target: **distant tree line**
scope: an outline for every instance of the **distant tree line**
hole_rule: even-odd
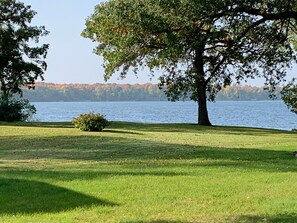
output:
[[[66,101],[166,101],[167,98],[163,90],[159,89],[158,84],[136,84],[132,85],[128,84],[63,84],[41,83],[36,83],[35,90],[24,89],[24,98],[26,98],[33,102],[43,102]],[[233,85],[235,86],[228,86],[219,92],[216,100],[270,100],[269,92],[263,87],[253,87],[248,85],[242,86]],[[280,89],[277,89],[275,93],[277,99],[280,99]]]
[[[277,87],[276,88],[274,93],[272,93],[265,87],[256,87],[248,85],[241,86],[235,85],[231,86],[226,87],[218,93],[216,100],[222,100],[220,101],[227,100],[247,101],[252,100],[265,100],[276,99],[280,100],[281,98],[281,88]]]
[[[34,91],[26,89],[24,89],[24,97],[32,101],[43,101],[47,102],[56,101],[157,101],[168,100],[164,93],[160,90],[158,86],[153,84],[137,84],[133,85],[125,84],[62,84],[40,83],[36,83]]]

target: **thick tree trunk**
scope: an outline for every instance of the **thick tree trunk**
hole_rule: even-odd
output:
[[[198,95],[198,125],[211,126],[211,121],[210,123],[208,114],[207,105],[206,89],[206,85],[204,84],[203,84],[199,86],[198,87],[197,91]]]
[[[196,72],[196,79],[195,81],[196,89],[198,105],[198,125],[212,126],[209,120],[207,106],[207,98],[206,91],[207,83],[205,79],[203,53],[204,46],[202,46],[201,49],[196,51],[196,57],[193,65]]]

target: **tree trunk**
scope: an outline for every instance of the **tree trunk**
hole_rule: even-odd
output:
[[[199,85],[197,90],[198,96],[198,125],[211,126],[211,124],[209,120],[208,112],[207,107],[206,87],[206,84],[203,84]]]
[[[203,53],[204,46],[202,46],[201,49],[196,51],[196,57],[194,61],[194,69],[196,72],[196,79],[195,81],[196,89],[198,105],[198,125],[211,126],[211,124],[209,120],[207,106],[207,98],[206,91],[207,83],[205,79]]]

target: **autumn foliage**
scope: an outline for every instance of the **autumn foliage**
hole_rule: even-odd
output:
[[[30,90],[24,89],[24,97],[29,99],[31,101],[43,101],[47,102],[54,101],[164,101],[168,100],[163,90],[159,89],[158,85],[149,83],[145,84],[137,84],[133,85],[127,84],[64,84],[42,83],[36,83],[36,87],[35,90]],[[234,85],[232,86],[228,86],[219,92],[217,96],[217,100],[269,100],[269,92],[264,90],[264,87],[255,87],[248,85],[240,86]],[[280,89],[276,89],[276,94],[277,98],[280,98],[279,93]]]

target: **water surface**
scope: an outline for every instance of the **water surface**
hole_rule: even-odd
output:
[[[175,102],[159,101],[157,102],[37,102],[33,103],[37,109],[37,113],[34,118],[37,121],[51,122],[70,121],[82,113],[94,112],[104,114],[108,120],[115,121],[144,122],[142,123],[197,123],[197,103],[188,101],[186,102]],[[241,126],[267,128],[290,130],[297,127],[297,115],[289,111],[282,101],[221,101],[208,104],[210,119],[213,125]]]

